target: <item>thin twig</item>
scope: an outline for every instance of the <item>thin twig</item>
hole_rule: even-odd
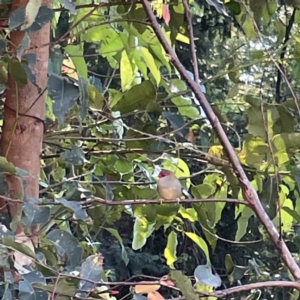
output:
[[[248,291],[254,289],[264,289],[272,287],[281,287],[279,288],[285,287],[296,288],[294,289],[300,290],[300,283],[298,282],[284,281],[267,281],[263,282],[260,282],[242,285],[213,292],[204,293],[206,292],[197,291],[198,294],[209,296],[213,296],[218,298],[222,298],[234,293],[239,293],[243,291]]]
[[[183,4],[185,9],[185,13],[188,24],[189,37],[190,41],[190,49],[192,60],[194,77],[194,81],[197,83],[199,83],[199,75],[197,58],[196,54],[196,50],[194,41],[194,37],[192,21],[192,17],[189,6],[189,0],[183,0]]]

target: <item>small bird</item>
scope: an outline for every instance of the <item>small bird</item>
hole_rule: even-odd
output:
[[[161,196],[166,200],[172,200],[177,199],[179,200],[182,195],[182,186],[180,182],[173,172],[168,170],[163,170],[158,174],[159,179],[157,183],[158,191]]]

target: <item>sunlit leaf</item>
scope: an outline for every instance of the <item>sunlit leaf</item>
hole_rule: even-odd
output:
[[[185,233],[191,240],[197,244],[204,253],[206,257],[207,263],[207,265],[210,265],[210,257],[208,247],[204,239],[196,234],[192,232],[185,232]]]
[[[165,256],[167,260],[167,264],[172,268],[174,268],[173,264],[177,259],[177,254],[176,256],[177,250],[177,248],[176,250],[178,243],[177,238],[177,234],[173,231],[172,230],[168,236],[168,240],[167,245],[164,251],[164,256]]]

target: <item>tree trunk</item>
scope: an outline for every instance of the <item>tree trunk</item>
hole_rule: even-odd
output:
[[[30,201],[30,199],[39,197],[40,154],[41,154],[44,129],[45,98],[46,94],[49,50],[48,46],[39,47],[42,45],[49,45],[50,33],[50,25],[49,23],[44,26],[40,30],[29,35],[31,42],[30,49],[25,53],[34,53],[36,56],[36,62],[34,66],[30,66],[36,77],[36,82],[40,89],[40,93],[34,84],[28,80],[27,84],[21,87],[13,78],[9,73],[5,103],[3,128],[1,148],[1,154],[17,167],[26,170],[30,175],[19,177],[11,175],[5,176],[9,186],[8,194],[10,198],[19,199],[22,201]],[[0,204],[2,216],[9,215],[12,221],[15,218],[20,210],[22,203],[15,201],[9,201],[6,203],[4,199],[0,199]],[[24,35],[24,31],[15,30],[10,33],[11,50],[14,54]],[[22,6],[26,6],[28,1],[20,0],[14,0],[12,4],[12,10]],[[25,231],[23,227],[19,221],[17,225],[14,229],[15,234],[19,235]],[[42,5],[49,5],[50,1],[46,0]],[[21,184],[23,179],[26,184]]]

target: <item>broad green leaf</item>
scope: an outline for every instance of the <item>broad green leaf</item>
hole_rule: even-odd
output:
[[[161,80],[161,74],[159,69],[157,66],[155,61],[153,57],[150,53],[148,49],[144,47],[142,47],[140,48],[142,55],[143,59],[145,62],[155,80],[158,86]]]
[[[31,258],[36,259],[35,253],[25,244],[23,243],[16,242],[14,237],[10,235],[3,236],[2,243],[3,245],[11,248],[18,251],[23,254]]]
[[[61,156],[63,160],[71,164],[76,165],[82,165],[85,161],[85,155],[82,149],[74,145],[73,145],[71,150],[67,150],[62,153]]]
[[[174,263],[177,259],[177,254],[176,256],[177,250],[178,241],[177,238],[177,234],[173,231],[172,230],[168,236],[168,238],[167,245],[164,251],[164,255],[167,260],[167,264],[172,268],[174,268]]]
[[[0,61],[0,84],[6,84],[8,77],[8,64],[5,62],[1,60]]]
[[[293,227],[293,223],[295,222],[293,216],[286,211],[285,208],[292,210],[294,209],[293,202],[290,200],[292,199],[286,199],[282,207],[281,216],[281,221],[283,225],[282,227],[282,231],[286,233],[290,232],[291,231]]]
[[[114,29],[110,28],[110,30],[108,31],[106,31],[106,38],[101,44],[99,52],[104,57],[112,57],[123,50],[124,49],[124,45],[122,40],[118,32]]]
[[[174,4],[173,8],[176,13],[180,14],[184,14],[185,11],[183,3],[179,3],[175,5]]]
[[[114,107],[114,110],[118,110],[124,113],[132,112],[137,109],[143,110],[144,109],[151,103],[155,101],[156,101],[156,90],[154,86],[151,81],[147,80],[145,81],[144,81],[140,84],[133,86],[130,90],[126,91],[118,102]]]
[[[276,12],[278,3],[277,2],[276,0],[272,0],[264,3],[266,4],[264,6],[263,4],[262,16],[265,23],[265,24],[269,24],[271,18],[274,13]]]
[[[235,15],[239,15],[241,12],[241,4],[235,1],[229,1],[231,2],[226,2],[224,3],[229,10]]]
[[[209,266],[211,265],[209,251],[208,247],[204,239],[196,234],[191,232],[185,232],[186,235],[193,241],[198,245],[205,255],[206,257],[208,267]]]
[[[191,280],[180,271],[178,270],[171,270],[170,274],[169,276],[171,280],[175,282],[176,285],[180,290],[185,298],[185,299],[192,300],[197,300],[200,298],[199,297],[194,291],[192,285]]]
[[[190,40],[189,37],[186,36],[182,34],[178,33],[176,37],[176,41],[177,40],[181,42],[189,45],[190,44]]]
[[[222,281],[219,275],[217,274],[213,274],[212,271],[211,267],[209,267],[206,265],[198,265],[196,269],[194,270],[194,274],[196,281],[202,284],[204,284],[208,286],[212,286],[216,288],[222,285]]]
[[[192,194],[197,198],[208,198],[214,195],[215,191],[216,191],[216,187],[212,185],[205,183],[204,184],[200,184],[192,187]]]
[[[87,73],[87,65],[84,58],[83,52],[83,48],[77,45],[67,45],[69,46],[65,47],[65,51],[69,54],[75,66],[77,71],[80,75],[81,76],[86,79],[88,78]]]
[[[128,54],[126,50],[123,50],[121,56],[120,66],[121,76],[121,86],[123,91],[125,91],[129,89],[136,75],[137,71],[137,69],[135,65],[129,58]]]
[[[91,218],[88,215],[85,209],[83,209],[82,205],[75,201],[70,201],[66,199],[62,198],[58,198],[57,197],[56,202],[60,203],[65,207],[69,209],[73,212],[73,218],[79,220],[81,220],[87,222],[92,222]]]
[[[281,216],[281,221],[280,219],[281,224],[279,224],[279,217],[278,213],[276,217],[273,221],[275,225],[276,226],[277,226],[281,225],[282,231],[286,233],[291,231],[293,226],[293,222],[295,222],[294,217],[293,215],[288,212],[291,211],[295,208],[294,207],[293,202],[288,198],[289,190],[286,186],[281,184],[280,187],[280,192],[279,196],[280,196]]]
[[[197,215],[197,213],[194,208],[185,208],[182,206],[180,206],[180,208],[178,212],[180,213],[183,218],[187,219],[191,222],[196,222],[198,218]]]
[[[133,211],[135,217],[141,218],[145,218],[149,223],[155,222],[156,217],[157,213],[156,209],[157,205],[147,204],[141,204],[137,205],[133,205],[132,207]],[[132,191],[135,193],[136,193],[136,189]],[[144,199],[148,197],[143,197]],[[138,196],[137,198],[139,198]]]
[[[24,6],[20,7],[16,8],[18,9],[13,10],[9,16],[9,20],[8,23],[10,30],[17,29],[17,28],[20,29],[21,25],[23,25],[25,23],[26,17],[25,18],[26,10],[25,12],[26,7]]]
[[[135,250],[141,249],[145,244],[147,240],[147,239],[151,234],[153,231],[155,224],[155,222],[149,223],[146,218],[140,217],[136,217],[133,230],[133,234],[132,249]]]
[[[132,172],[132,163],[129,161],[121,157],[119,157],[115,163],[114,166],[115,170],[119,172],[121,176],[128,173]]]
[[[75,294],[77,289],[77,285],[71,282],[67,279],[66,278],[62,278],[58,280],[56,284],[54,283],[49,283],[46,285],[39,283],[35,283],[34,286],[35,287],[41,290],[44,290],[49,292],[50,293],[55,293],[69,297],[68,299],[72,298]],[[65,300],[67,299],[65,298],[59,298]]]
[[[243,143],[242,152],[246,159],[246,162],[248,166],[253,166],[255,167],[262,162],[265,158],[266,154],[269,154],[270,150],[268,145],[266,141],[264,141],[261,137],[255,136],[248,134],[245,139]]]
[[[253,22],[254,22],[253,18],[250,16],[248,12],[244,6],[240,6],[241,10],[241,13],[238,15],[236,15],[236,19],[243,29],[246,35],[249,39],[253,39],[257,37],[256,33]]]
[[[252,106],[247,110],[247,114],[249,119],[248,128],[249,134],[263,138],[264,141],[266,137],[266,134],[264,126],[263,118],[261,114],[261,110],[260,107],[256,107]]]
[[[165,51],[160,43],[155,43],[157,44],[153,44],[149,45],[149,50],[152,55],[155,55],[161,63],[161,64],[167,68],[169,73],[171,73],[170,59],[169,58],[166,54]]]
[[[181,115],[189,117],[191,119],[195,119],[200,118],[199,111],[196,107],[193,106],[192,100],[187,98],[181,97],[177,96],[179,97],[174,97],[170,100],[178,107],[178,109],[181,114]]]
[[[84,262],[82,263],[80,273],[80,278],[85,278],[80,280],[79,285],[79,289],[76,294],[76,297],[81,298],[81,299],[86,296],[90,293],[90,291],[94,289],[94,283],[92,282],[100,282],[102,279],[103,268],[104,262],[104,257],[100,254],[96,254],[90,256],[86,258]],[[88,280],[83,280],[86,279]]]
[[[17,173],[17,171],[14,165],[10,162],[8,162],[6,158],[2,156],[0,156],[0,166],[4,171],[9,173],[13,175],[16,175]]]
[[[61,257],[62,260],[66,259],[64,262],[65,266],[67,266],[73,269],[79,266],[81,263],[83,252],[83,250],[77,239],[73,236],[70,232],[58,229],[54,229],[48,233],[46,237],[52,242],[56,249],[56,254]]]
[[[59,124],[63,123],[67,114],[75,104],[79,97],[79,91],[77,87],[69,80],[55,74],[51,74],[48,81],[48,91],[49,95],[53,102],[53,112],[57,118]]]
[[[34,290],[30,282],[26,280],[21,280],[19,283],[19,290],[18,297],[20,300],[27,299],[31,299],[32,295],[34,295]]]
[[[27,74],[24,68],[21,63],[16,59],[11,59],[9,62],[9,72],[12,76],[14,80],[22,86],[26,85],[28,81]]]
[[[144,79],[148,80],[149,79],[148,74],[148,70],[147,65],[144,60],[142,55],[141,54],[141,47],[137,47],[134,52],[134,61],[138,69],[142,74],[144,78]]]
[[[272,141],[272,142],[274,146],[274,154],[276,158],[277,160],[278,158],[278,165],[284,164],[285,163],[289,161],[292,154],[297,151],[300,147],[300,133],[293,132],[295,133],[284,133],[275,135]]]
[[[103,95],[98,89],[95,85],[89,84],[88,85],[88,92],[89,98],[92,102],[91,106],[97,109],[102,109],[104,104],[104,97]]]
[[[88,80],[85,78],[81,76],[80,75],[78,80],[79,90],[79,101],[78,105],[79,115],[80,121],[81,121],[87,116],[89,107],[88,86]]]
[[[241,210],[241,214],[238,220],[237,224],[238,228],[235,236],[235,240],[238,241],[246,234],[248,226],[248,222],[251,216],[255,215],[254,214],[253,210],[251,208],[244,206],[240,206]],[[236,219],[239,215],[239,213],[236,213]]]
[[[85,40],[87,42],[93,42],[97,43],[106,39],[110,27],[107,25],[104,25],[100,26],[94,26],[85,31],[83,35],[83,40]]]
[[[300,63],[300,43],[296,43],[294,47],[294,54],[293,52],[295,60],[299,63]]]

